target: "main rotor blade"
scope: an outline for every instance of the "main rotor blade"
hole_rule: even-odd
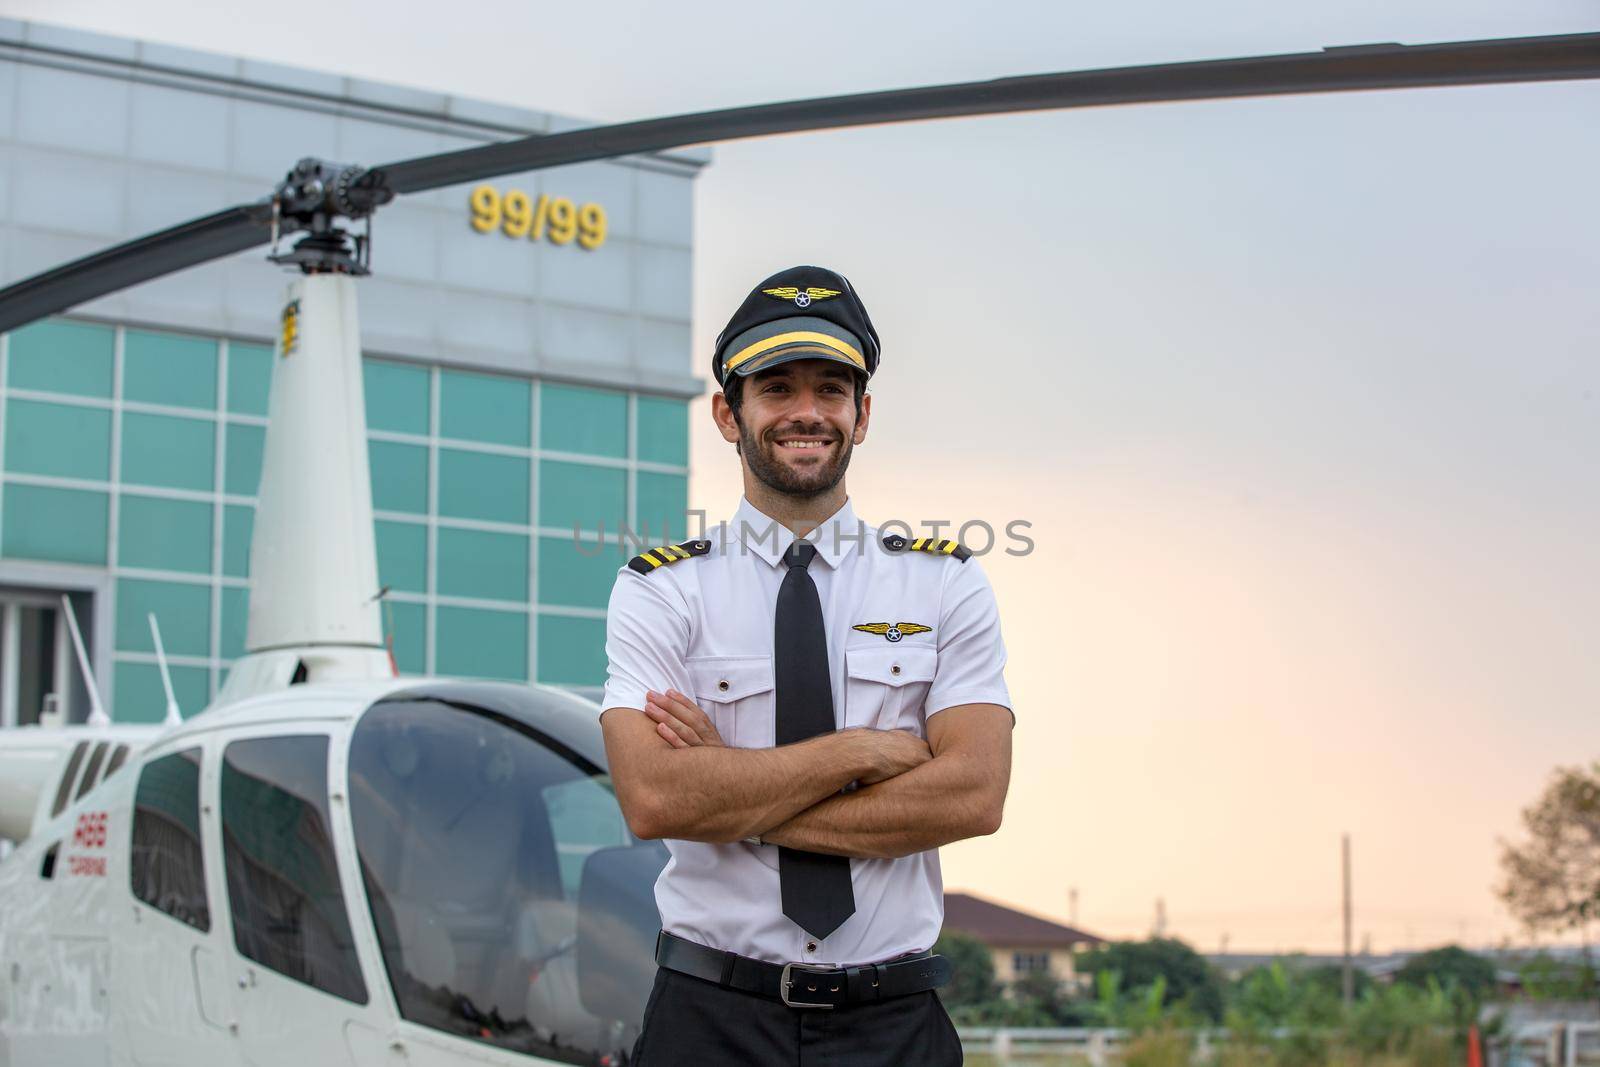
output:
[[[1322,52],[1081,71],[840,96],[714,111],[530,137],[383,165],[393,189],[402,194],[566,164],[774,134],[949,117],[1128,104],[1362,90],[1600,78],[1600,34],[1569,35],[1408,46],[1386,44],[1327,49]]]
[[[0,289],[0,333],[104,295],[189,267],[269,242],[270,236],[271,203],[265,202],[238,206],[106,249]]]

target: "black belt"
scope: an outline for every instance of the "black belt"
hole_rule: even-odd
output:
[[[707,947],[663,931],[658,936],[655,957],[659,966],[729,988],[780,1000],[789,1007],[829,1009],[840,1006],[873,1002],[933,989],[948,983],[952,971],[947,958],[926,951],[879,963],[839,968],[822,967],[801,963],[777,964]]]

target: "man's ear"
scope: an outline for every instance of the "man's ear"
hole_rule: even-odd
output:
[[[738,444],[741,438],[741,434],[737,421],[724,393],[719,391],[711,397],[713,419],[725,441]]]
[[[873,396],[869,393],[862,396],[862,409],[853,434],[853,443],[860,446],[866,438],[870,417]]]

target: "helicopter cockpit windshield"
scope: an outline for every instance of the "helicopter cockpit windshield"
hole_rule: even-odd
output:
[[[617,1022],[590,1013],[579,994],[579,892],[587,859],[601,849],[634,846],[603,769],[565,745],[508,715],[458,702],[420,696],[377,703],[365,713],[352,736],[349,757],[350,810],[364,884],[386,969],[401,1017],[420,1025],[517,1051],[569,1062],[592,1062],[615,1047]]]

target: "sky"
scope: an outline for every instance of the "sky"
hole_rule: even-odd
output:
[[[1600,756],[1600,551],[1600,399],[1599,84],[1568,83],[1148,106],[879,127],[723,144],[696,183],[694,368],[706,375],[714,337],[752,284],[785,265],[819,262],[849,275],[884,339],[871,432],[847,479],[856,510],[869,520],[1027,522],[1034,552],[980,556],[999,598],[1017,726],[1013,783],[1001,832],[944,850],[945,884],[1068,921],[1107,937],[1145,936],[1163,900],[1169,931],[1207,951],[1339,947],[1340,834],[1353,837],[1355,937],[1378,951],[1521,936],[1494,896],[1498,849],[1555,767]],[[233,0],[0,0],[1,14],[463,94],[607,122],[778,100],[1059,70],[1297,51],[1382,40],[1416,44],[1600,29],[1595,0],[1348,2],[919,3],[835,5],[330,1],[309,21],[288,8]],[[737,506],[738,469],[702,398],[692,409],[691,505],[719,518]]]

